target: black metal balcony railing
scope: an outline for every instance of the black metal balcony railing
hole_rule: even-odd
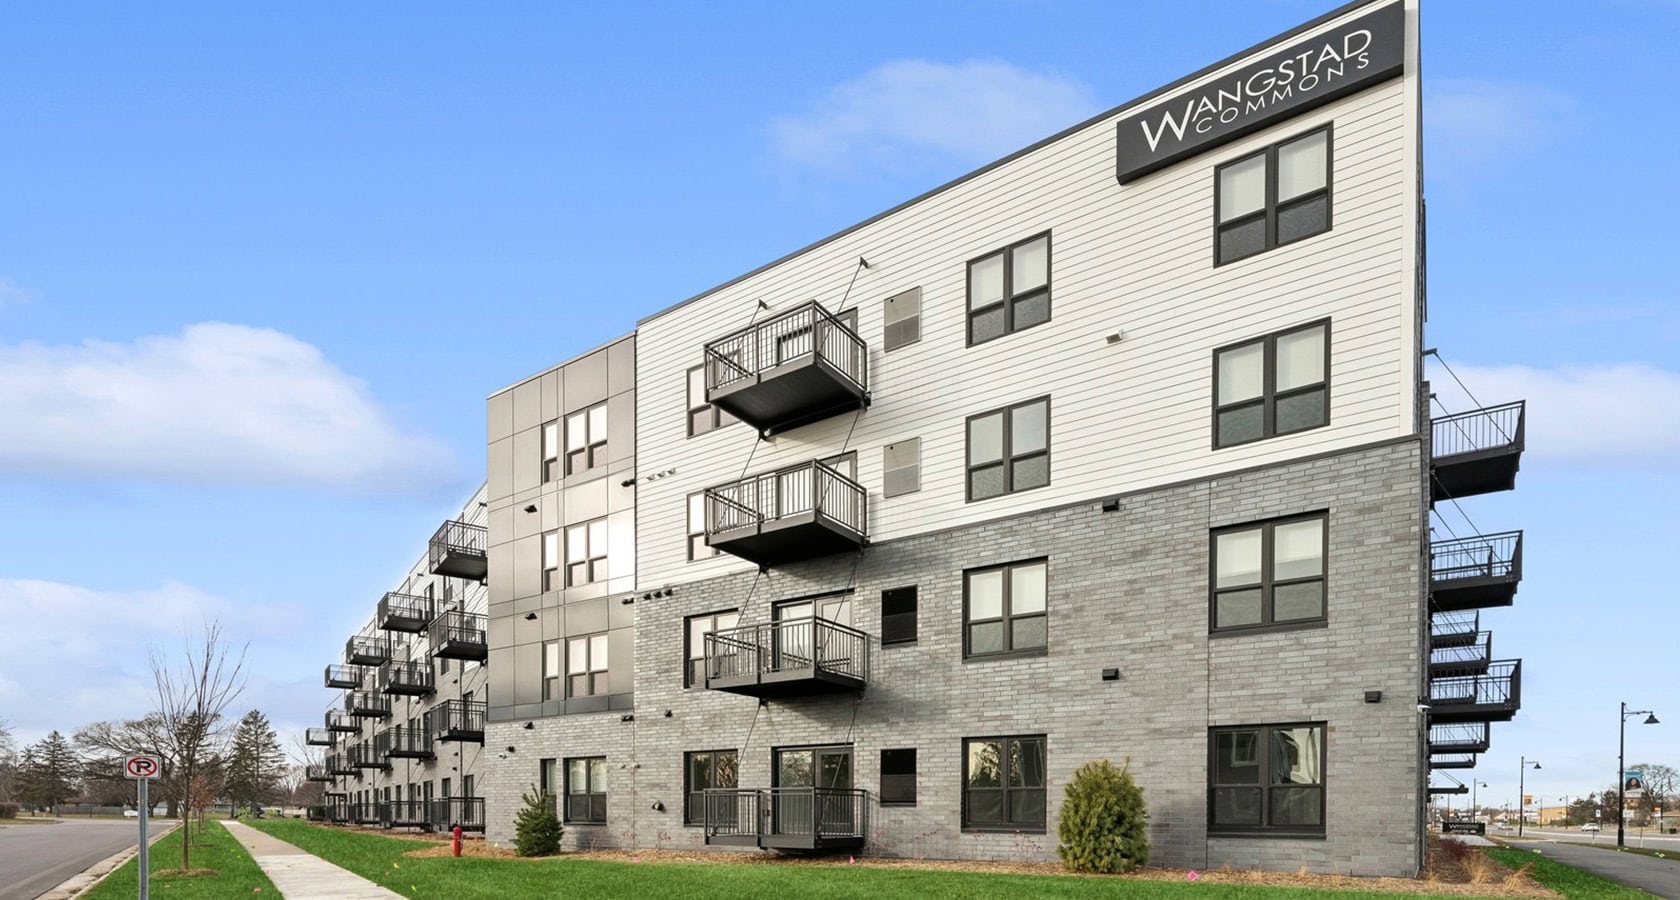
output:
[[[449,700],[440,704],[429,713],[432,733],[436,741],[457,741],[483,744],[484,739],[485,721],[487,713],[487,703],[480,701]]]
[[[328,731],[342,733],[353,733],[360,730],[360,724],[348,712],[337,710],[328,710],[325,714],[325,726]]]
[[[375,666],[380,665],[390,658],[390,644],[383,638],[360,636],[353,636],[347,640],[345,660],[348,664],[360,666]]]
[[[1468,786],[1448,776],[1449,780],[1443,784],[1431,783],[1428,788],[1428,794],[1433,795],[1452,795],[1467,794],[1471,792]]]
[[[349,820],[349,801],[347,795],[342,793],[328,792],[323,794],[321,806],[326,821],[335,824],[343,824]]]
[[[485,827],[484,799],[480,797],[456,797],[432,800],[429,812],[429,820],[433,828],[447,831],[458,825],[465,831],[484,831]]]
[[[1431,607],[1442,612],[1507,605],[1512,603],[1522,576],[1522,531],[1488,534],[1432,542],[1430,546],[1431,592]]]
[[[1454,612],[1435,612],[1431,618],[1431,647],[1461,646],[1474,642],[1480,631],[1479,624],[1479,613],[1474,611],[1458,611]]]
[[[435,614],[435,604],[433,599],[425,596],[388,592],[382,597],[378,606],[377,618],[380,628],[388,631],[412,633],[422,633],[430,623]]]
[[[387,828],[410,827],[427,827],[430,823],[428,801],[420,799],[390,800],[381,801],[381,826]]]
[[[453,520],[444,522],[430,540],[428,550],[429,571],[434,574],[477,580],[485,578],[487,570],[487,527],[462,521]]]
[[[436,657],[483,662],[488,658],[485,616],[457,611],[445,611],[430,624],[429,637],[432,655]]]
[[[869,405],[866,344],[852,329],[813,300],[753,324],[707,344],[704,353],[707,402],[744,421],[768,435]]]
[[[394,727],[385,735],[386,739],[381,747],[387,756],[394,758],[429,759],[434,758],[434,749],[432,733],[422,728]]]
[[[1432,499],[1436,501],[1513,488],[1525,441],[1525,400],[1513,403],[1439,417],[1432,421]]]
[[[816,788],[806,787],[759,790],[707,789],[704,795],[704,834],[706,843],[749,845],[777,849],[832,850],[862,848],[867,828],[869,792],[859,789]]]
[[[1471,754],[1486,752],[1490,746],[1491,726],[1485,722],[1470,722],[1453,724],[1431,724],[1428,739],[1429,753],[1436,754],[1466,753]]]
[[[358,689],[364,686],[363,678],[364,674],[362,668],[358,666],[333,664],[325,667],[323,681],[325,687],[332,689]]]
[[[1479,674],[1486,671],[1492,661],[1491,646],[1491,632],[1484,631],[1475,634],[1470,642],[1431,647],[1430,660],[1431,675],[1448,675]]]
[[[308,727],[305,733],[305,744],[312,746],[332,746],[335,741],[332,729],[322,727]]]
[[[385,718],[391,715],[391,702],[389,697],[372,691],[352,691],[345,695],[345,711],[351,716],[361,718]]]
[[[380,692],[387,695],[424,696],[432,694],[435,690],[435,674],[429,661],[405,661],[391,660],[379,668],[378,683]]]
[[[742,626],[709,633],[704,636],[705,687],[760,697],[784,697],[793,695],[864,690],[867,683],[869,664],[869,638],[861,631],[823,618],[804,618]]]
[[[390,769],[390,762],[383,751],[386,735],[382,733],[375,736],[374,742],[359,744],[348,748],[347,755],[352,766],[358,769]]]
[[[335,776],[330,772],[325,764],[310,764],[306,766],[306,780],[313,782],[328,782],[333,780]]]
[[[709,489],[704,492],[706,539],[708,546],[766,566],[857,550],[867,544],[868,498],[863,486],[825,463],[814,460]]]
[[[1511,720],[1520,707],[1521,660],[1507,660],[1490,663],[1483,672],[1472,674],[1448,674],[1431,677],[1430,684],[1431,720],[1437,722],[1486,722]]]
[[[1477,763],[1477,754],[1457,754],[1446,756],[1430,756],[1429,767],[1433,769],[1461,769],[1474,768]]]
[[[346,752],[328,755],[325,764],[328,772],[335,776],[358,775],[358,768],[354,763],[347,749]]]
[[[349,804],[349,819],[352,823],[377,825],[381,824],[380,803],[376,801],[364,801]]]

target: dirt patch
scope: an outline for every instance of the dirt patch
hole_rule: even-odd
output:
[[[204,868],[192,868],[188,869],[174,868],[170,869],[158,870],[152,873],[153,877],[174,878],[188,878],[220,876],[219,870]]]

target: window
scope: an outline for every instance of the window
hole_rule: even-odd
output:
[[[1007,408],[976,415],[967,421],[967,500],[974,501],[1048,485],[1050,481],[1049,442],[1049,398],[1045,397]]]
[[[917,638],[917,613],[918,607],[917,586],[910,586],[883,590],[881,597],[881,644],[886,645],[915,642]]]
[[[1253,833],[1257,831],[1320,834],[1324,832],[1324,809],[1325,724],[1321,723],[1214,728],[1210,733],[1209,832]]]
[[[1215,381],[1214,444],[1216,449],[1322,426],[1328,423],[1329,321],[1323,321],[1215,350]]]
[[[574,637],[567,640],[568,676],[567,697],[577,697],[603,695],[608,692],[608,634],[602,633],[581,637]]]
[[[968,265],[968,344],[972,346],[1048,321],[1050,317],[1050,234],[1046,232],[972,261]]]
[[[596,824],[606,824],[606,757],[584,758],[570,758],[566,760],[565,795],[563,818],[567,823]]]
[[[703,825],[706,817],[704,790],[709,789],[733,789],[737,787],[738,759],[736,750],[716,750],[685,753],[685,785],[683,819],[685,825]],[[715,812],[731,816],[735,814],[736,804],[731,801]]]
[[[882,348],[885,352],[919,341],[920,335],[920,320],[921,290],[919,286],[886,298],[883,307],[883,332]]]
[[[539,792],[552,796],[558,796],[560,786],[558,760],[554,758],[544,758],[539,760]]]
[[[1043,559],[965,572],[964,633],[966,658],[1024,653],[1044,653],[1047,643],[1047,561]]]
[[[606,425],[607,411],[606,403],[604,402],[566,416],[565,426],[566,450],[566,474],[572,475],[606,464],[607,429]]]
[[[554,420],[543,425],[541,438],[542,448],[542,479],[545,483],[557,480],[561,477],[560,462],[560,420]]]
[[[739,623],[738,611],[729,610],[715,613],[693,616],[686,618],[686,652],[685,687],[702,686],[705,682],[705,643],[704,638],[706,634],[733,628]]]
[[[883,496],[888,498],[919,491],[919,472],[920,438],[911,438],[883,446]]]
[[[962,811],[962,828],[978,830],[1043,831],[1046,821],[1046,765],[1044,736],[968,739],[964,741],[964,759]]]
[[[1331,220],[1330,164],[1331,156],[1331,132],[1328,126],[1220,166],[1216,170],[1216,266],[1227,263],[1330,230]]]
[[[562,587],[560,579],[560,565],[559,530],[545,532],[542,537],[542,590],[547,591],[557,590]]]
[[[1326,617],[1325,559],[1327,542],[1327,515],[1317,515],[1220,530],[1213,533],[1213,581],[1211,592],[1211,626],[1214,631],[1323,622]]]
[[[706,402],[705,366],[697,366],[687,371],[688,436],[693,437],[738,421],[738,419]]]
[[[570,526],[566,530],[566,581],[568,586],[577,586],[604,580],[607,576],[608,528],[607,519],[603,518]]]
[[[880,786],[879,801],[881,805],[903,805],[912,806],[916,804],[916,748],[882,749],[880,755]]]
[[[561,659],[562,644],[559,640],[544,643],[543,684],[542,698],[546,701],[562,699],[560,680],[563,670]]]
[[[704,492],[698,492],[687,496],[688,548],[688,560],[692,561],[716,557],[721,553],[706,543],[706,525],[705,496]]]

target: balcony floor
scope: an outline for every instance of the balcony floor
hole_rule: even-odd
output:
[[[708,402],[768,435],[784,431],[850,411],[866,408],[869,402],[867,392],[828,362],[813,354],[805,354],[786,363],[765,369],[754,375],[708,392]]]
[[[431,568],[432,574],[474,580],[483,580],[487,573],[487,558],[483,553],[462,552],[452,548],[441,556]]]
[[[1511,721],[1518,710],[1518,706],[1508,703],[1456,703],[1433,700],[1430,721],[1445,724],[1459,723],[1502,722]]]
[[[772,699],[835,693],[854,693],[863,691],[867,685],[864,680],[854,676],[813,667],[808,667],[761,673],[707,678],[705,682],[706,688],[761,698]]]
[[[867,540],[860,534],[828,516],[813,511],[791,515],[750,526],[716,532],[708,536],[707,543],[714,548],[765,567],[782,565],[792,562],[857,551],[867,544]]]
[[[1437,458],[1432,462],[1431,497],[1432,502],[1513,489],[1520,464],[1521,451],[1510,447],[1500,447],[1496,449],[1455,454]]]
[[[1432,612],[1450,612],[1495,607],[1512,606],[1517,590],[1518,579],[1508,576],[1492,576],[1431,580],[1430,600]]]
[[[432,653],[433,657],[470,661],[485,662],[488,657],[488,648],[486,643],[455,640],[443,640],[434,647]]]

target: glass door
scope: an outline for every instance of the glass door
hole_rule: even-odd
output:
[[[816,788],[849,791],[852,786],[851,746],[839,746],[783,749],[776,752],[771,810],[772,834],[815,835],[834,833],[851,833],[853,829],[850,795],[817,794]]]

